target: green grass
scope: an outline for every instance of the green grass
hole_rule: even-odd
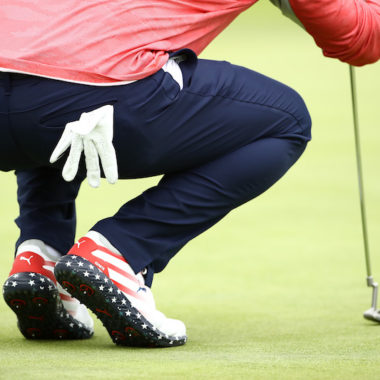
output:
[[[98,321],[93,339],[81,342],[33,342],[24,340],[17,330],[14,314],[0,300],[0,379],[82,378],[87,379],[155,378],[170,379],[343,379],[380,378],[380,357],[378,352],[380,327],[364,320],[360,314],[370,306],[371,291],[366,287],[356,175],[348,70],[347,65],[324,58],[309,36],[285,19],[271,5],[261,2],[229,27],[203,54],[204,58],[223,59],[254,69],[288,84],[301,93],[307,103],[313,119],[313,140],[302,158],[281,181],[264,195],[233,212],[215,227],[187,245],[162,274],[156,276],[154,290],[158,307],[167,314],[184,320],[188,328],[189,341],[185,347],[170,349],[134,349],[115,347]],[[380,68],[378,64],[357,70],[358,90],[369,229],[375,278],[379,279],[380,213],[378,169],[380,165],[380,109],[379,104]],[[98,219],[112,214],[120,205],[157,181],[153,179],[120,182],[113,187],[105,183],[95,192],[84,183],[78,201],[78,235],[85,233]],[[0,281],[4,281],[11,265],[13,248],[18,232],[12,221],[17,215],[14,175],[8,173],[0,173],[0,242],[3,253],[0,258]]]

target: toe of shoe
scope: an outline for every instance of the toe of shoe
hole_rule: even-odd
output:
[[[186,336],[186,327],[184,323],[182,321],[174,319],[167,318],[160,324],[159,328],[163,333],[169,336],[179,337],[183,337]]]

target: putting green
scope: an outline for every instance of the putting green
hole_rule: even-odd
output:
[[[360,314],[370,306],[371,292],[365,285],[365,271],[359,210],[348,72],[348,66],[324,57],[309,36],[282,16],[269,2],[262,1],[235,21],[203,54],[204,58],[223,59],[254,69],[288,84],[301,93],[308,105],[313,121],[313,140],[302,158],[279,183],[262,196],[233,212],[215,227],[187,245],[162,274],[157,275],[153,288],[159,308],[167,314],[186,321],[189,339],[186,346],[173,349],[128,349],[114,346],[103,328],[97,321],[95,335],[90,341],[74,342],[45,342],[27,341],[18,333],[14,314],[0,300],[0,379],[7,379],[99,379],[146,378],[181,379],[339,379],[380,378],[379,340],[380,326],[365,321]],[[380,279],[380,204],[379,200],[380,134],[380,64],[357,69],[358,92],[369,230],[375,279]],[[78,201],[78,235],[85,233],[98,219],[113,214],[120,205],[158,181],[154,179],[120,182],[113,187],[103,182],[100,190],[92,190],[84,183]],[[11,173],[0,173],[0,241],[2,253],[0,260],[0,281],[5,281],[11,265],[13,248],[18,232],[12,221],[17,215],[15,178]]]

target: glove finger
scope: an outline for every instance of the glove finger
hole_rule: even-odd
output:
[[[63,153],[67,150],[71,143],[72,138],[72,134],[70,130],[65,128],[65,129],[61,137],[53,151],[50,157],[50,163],[53,163],[57,161]]]
[[[72,181],[75,177],[77,173],[81,156],[83,149],[83,141],[81,137],[77,134],[73,134],[72,143],[71,142],[70,152],[63,169],[62,174],[63,178],[67,181]]]
[[[117,164],[116,153],[114,148],[112,142],[102,141],[94,141],[97,150],[101,161],[103,170],[106,178],[109,183],[114,184],[118,179],[118,169]]]
[[[87,172],[87,179],[90,186],[95,188],[100,186],[100,167],[99,162],[98,153],[94,144],[92,140],[84,139],[84,150]]]
[[[102,106],[99,110],[103,111],[99,118],[96,129],[99,133],[106,137],[106,139],[112,141],[113,135],[113,116],[114,112],[113,107],[112,105],[107,105],[106,106]]]

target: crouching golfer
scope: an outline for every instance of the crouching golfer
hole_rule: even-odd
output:
[[[16,221],[21,231],[14,263],[4,287],[4,299],[17,315],[19,329],[28,338],[89,338],[93,332],[93,323],[86,310],[76,299],[91,309],[103,323],[115,343],[130,346],[175,346],[184,344],[187,340],[185,325],[180,321],[168,318],[156,309],[151,288],[154,273],[162,271],[171,259],[187,242],[212,226],[233,209],[258,196],[279,180],[301,155],[310,139],[310,118],[303,101],[296,92],[284,85],[248,69],[223,62],[197,59],[197,55],[237,16],[257,1],[253,0],[90,1],[15,0],[0,11],[0,28],[3,37],[0,41],[0,170],[16,170],[20,215]],[[284,13],[303,25],[326,55],[357,65],[375,62],[380,56],[380,0],[325,0],[315,3],[308,0],[273,1]],[[99,158],[106,178],[112,183],[119,179],[164,175],[158,184],[122,206],[116,214],[95,224],[88,233],[73,245],[75,232],[75,200],[82,180],[87,176],[90,185],[98,187],[100,174]]]

